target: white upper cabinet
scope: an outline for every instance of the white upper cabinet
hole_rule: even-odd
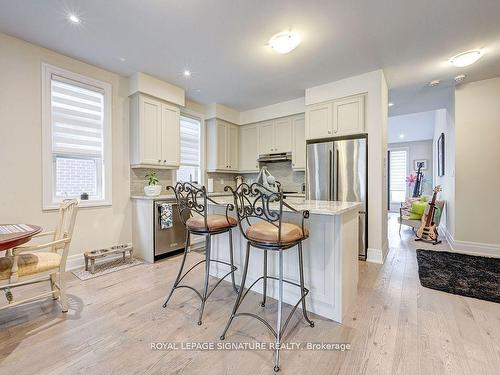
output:
[[[305,127],[305,121],[304,116],[300,116],[292,119],[293,129],[293,136],[292,159],[292,169],[297,170],[305,170],[306,164],[306,150]]]
[[[274,125],[273,121],[264,122],[259,124],[259,154],[268,154],[274,152]]]
[[[364,96],[357,96],[359,97],[354,97],[336,101],[333,102],[333,127],[336,135],[345,135],[358,134],[364,131]]]
[[[327,137],[332,136],[333,132],[332,111],[332,103],[319,103],[311,106],[307,106],[305,115],[306,121],[306,135],[307,139],[313,139]]]
[[[292,120],[289,118],[283,118],[275,121],[274,124],[274,152],[281,153],[292,152]]]
[[[275,120],[263,122],[258,124],[259,130],[259,154],[281,153],[292,152],[292,123],[291,118],[287,117]]]
[[[239,147],[239,133],[238,126],[229,123],[219,119],[214,118],[207,121],[207,172],[233,172],[238,171]]]
[[[131,149],[131,167],[151,167],[169,169],[173,169],[178,168],[180,155],[180,110],[175,106],[154,98],[140,94],[134,94],[131,99],[131,115],[130,120],[131,137],[130,141]]]
[[[242,126],[239,131],[240,135],[239,149],[240,153],[239,162],[239,170],[245,172],[257,172],[259,169],[259,165],[257,161],[259,154],[259,130],[257,125],[250,125],[246,126]]]
[[[355,96],[307,106],[306,109],[305,125],[306,131],[306,139],[317,139],[334,137],[365,133],[364,102],[364,95]]]

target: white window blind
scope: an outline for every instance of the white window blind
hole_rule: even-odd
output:
[[[405,200],[406,194],[406,182],[408,163],[406,150],[391,150],[390,155],[390,180],[391,202],[401,202]]]
[[[201,152],[201,134],[200,121],[189,117],[181,116],[180,123],[180,167],[177,172],[177,181],[181,181],[200,182],[201,172],[200,158]]]
[[[102,157],[103,151],[104,96],[102,91],[96,88],[92,90],[84,87],[76,82],[69,83],[68,80],[53,75],[51,82],[52,133],[52,148],[53,152],[61,155],[74,155]]]

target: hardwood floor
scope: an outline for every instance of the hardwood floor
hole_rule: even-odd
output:
[[[203,326],[196,326],[199,301],[190,290],[176,290],[168,308],[163,309],[161,305],[174,280],[180,261],[180,256],[152,265],[141,265],[83,282],[68,274],[70,309],[67,314],[60,313],[59,305],[51,300],[43,300],[0,312],[0,373],[19,374],[141,374],[272,374],[272,351],[153,351],[150,342],[192,342],[211,341],[216,343],[230,313],[235,297],[229,283],[222,283],[207,303]],[[291,342],[349,342],[353,348],[347,352],[319,351],[282,351],[282,374],[500,374],[500,305],[423,288],[418,279],[415,250],[418,246],[424,248],[447,249],[446,243],[436,247],[414,242],[410,229],[404,229],[400,238],[395,217],[390,217],[390,251],[384,265],[360,262],[359,298],[343,325],[312,315],[317,326],[311,328],[305,324],[300,312],[296,312],[285,340]],[[227,336],[226,342],[272,341],[266,328],[256,321],[242,317],[235,320]],[[259,297],[251,293],[245,301],[245,307],[273,319],[276,309],[275,303],[269,303],[265,309],[258,305]],[[192,276],[189,282],[202,286],[202,271]],[[192,252],[188,258],[191,265],[201,256]]]

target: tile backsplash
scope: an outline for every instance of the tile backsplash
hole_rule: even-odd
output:
[[[208,189],[208,180],[209,178],[213,179],[213,192],[223,192],[225,186],[230,186],[234,188],[236,186],[235,177],[239,174],[235,173],[224,173],[208,172],[207,174],[206,185]]]
[[[163,188],[164,189],[169,185],[173,185],[175,176],[175,171],[169,170],[158,169],[140,168],[131,168],[130,178],[131,190],[131,195],[144,195],[144,191],[143,189],[146,184],[146,180],[145,176],[148,172],[152,170],[156,171],[158,177]],[[163,189],[162,194],[166,193]]]
[[[301,171],[292,171],[291,161],[282,161],[284,162],[262,163],[261,162],[261,166],[265,164],[269,172],[274,176],[276,180],[280,182],[284,191],[289,191],[302,192],[302,184],[305,183],[305,172]],[[255,182],[259,173],[247,173],[243,175],[246,183],[250,183]]]

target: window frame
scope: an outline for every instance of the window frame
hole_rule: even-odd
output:
[[[206,178],[206,174],[205,163],[206,159],[205,134],[206,133],[205,126],[205,120],[203,114],[197,112],[186,108],[182,108],[180,114],[181,117],[186,117],[200,122],[200,181],[198,182],[200,185],[204,185]],[[175,180],[177,183],[177,170],[175,170]],[[179,161],[179,167],[182,165]],[[179,152],[179,158],[180,156],[180,150]]]
[[[409,147],[390,147],[389,150],[391,153],[395,151],[395,152],[399,152],[404,151],[406,154],[406,175],[405,177],[409,175],[410,171],[410,155],[409,151],[410,151]],[[392,191],[390,181],[389,183],[389,201],[390,207],[394,209],[402,203],[402,202],[393,201],[392,198]],[[405,200],[409,195],[409,189],[407,184],[405,180]],[[390,174],[392,177],[392,173],[390,170]],[[401,190],[394,190],[397,191],[403,191]],[[391,168],[391,164],[390,162],[390,166]]]
[[[54,75],[69,81],[73,81],[82,85],[93,87],[103,92],[104,100],[103,141],[102,167],[100,173],[104,175],[100,180],[99,184],[105,184],[102,190],[103,198],[98,200],[80,200],[80,207],[87,207],[112,206],[112,84],[94,79],[90,77],[69,71],[46,63],[42,63],[42,135],[42,210],[51,210],[58,209],[63,198],[55,198],[55,159],[52,147],[51,84],[52,76]]]

